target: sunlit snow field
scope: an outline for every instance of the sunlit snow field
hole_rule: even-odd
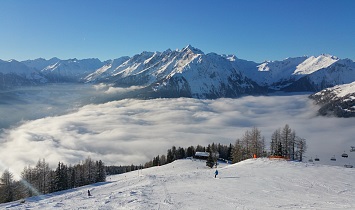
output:
[[[176,161],[170,164],[108,177],[106,182],[89,185],[73,189],[36,197],[27,198],[24,203],[17,201],[0,205],[0,209],[4,208],[13,210],[18,209],[122,209],[162,209],[221,209],[225,210],[234,209],[258,209],[262,210],[269,209],[327,209],[331,210],[338,209],[355,209],[355,203],[354,199],[355,193],[355,170],[341,167],[265,159],[250,159],[233,165],[219,164],[218,169],[220,174],[214,179],[214,169],[207,168],[204,162],[185,159]],[[90,190],[92,196],[87,196],[87,190]]]
[[[128,99],[111,101],[120,98],[119,94],[130,90],[101,86],[79,85],[74,86],[62,85],[26,88],[10,93],[2,91],[0,98],[1,133],[0,138],[0,172],[8,168],[16,174],[20,173],[25,165],[34,166],[39,158],[45,158],[53,169],[59,161],[66,163],[77,163],[89,156],[93,159],[101,159],[108,165],[143,164],[157,155],[165,153],[172,145],[184,147],[209,144],[213,142],[225,144],[234,143],[237,138],[241,138],[245,131],[255,126],[260,129],[268,147],[271,133],[287,124],[296,131],[297,135],[307,140],[308,148],[305,160],[317,157],[321,160],[318,164],[344,165],[349,164],[355,165],[355,153],[349,153],[350,146],[355,146],[354,118],[347,119],[316,116],[317,107],[313,105],[307,94],[263,96],[250,96],[234,99],[201,100],[188,98],[144,100]],[[340,156],[345,151],[349,154],[349,158],[345,159]],[[338,159],[331,163],[330,159],[334,155]]]

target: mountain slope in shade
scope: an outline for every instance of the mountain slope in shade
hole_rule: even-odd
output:
[[[324,115],[334,115],[340,117],[355,117],[355,82],[351,82],[353,83],[348,84],[333,86],[335,87],[325,89],[321,91],[311,95],[310,98],[314,99],[316,104],[322,105],[319,110],[319,114]]]
[[[106,182],[86,186],[37,197],[27,198],[24,203],[16,202],[0,204],[0,208],[12,210],[21,209],[226,209],[260,209],[264,210],[279,209],[354,209],[355,205],[355,169],[331,166],[266,159],[250,159],[231,165],[221,163],[218,167],[219,175],[214,179],[215,168],[211,169],[206,167],[205,161],[191,160],[178,160],[166,165],[160,166],[108,177]],[[87,190],[90,190],[91,196],[88,196]]]

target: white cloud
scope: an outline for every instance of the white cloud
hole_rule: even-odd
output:
[[[101,93],[108,94],[118,94],[125,93],[136,90],[143,88],[142,86],[131,86],[127,88],[116,87],[112,87],[112,86],[105,84],[101,83],[93,86],[94,87],[96,91],[100,91]]]
[[[208,144],[214,142],[226,144],[234,143],[235,139],[242,137],[245,131],[256,125],[268,142],[272,132],[278,128],[282,127],[287,123],[291,128],[296,130],[297,135],[306,139],[309,146],[307,156],[318,157],[325,162],[330,163],[329,159],[333,155],[337,155],[339,164],[348,163],[339,156],[345,150],[349,150],[355,143],[353,139],[355,119],[345,119],[315,116],[316,109],[306,95],[295,95],[293,96],[267,96],[254,97],[250,96],[236,99],[201,100],[184,98],[174,99],[138,100],[128,99],[95,105],[87,105],[72,113],[59,116],[54,116],[26,122],[19,126],[5,131],[0,138],[0,171],[7,167],[19,173],[27,164],[34,166],[39,158],[44,158],[54,168],[59,161],[67,163],[77,163],[89,156],[93,159],[102,159],[107,165],[138,164],[146,162],[154,156],[160,154],[165,154],[167,149],[174,145],[184,147]]]

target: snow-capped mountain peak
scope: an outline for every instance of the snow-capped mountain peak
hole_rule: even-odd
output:
[[[196,54],[204,54],[204,52],[199,49],[198,49],[194,47],[189,44],[190,45],[188,45],[180,51],[182,52],[186,52]]]
[[[355,81],[355,63],[349,59],[340,59],[334,56],[325,54],[317,56],[306,56],[289,58],[279,61],[267,61],[260,63],[239,59],[234,55],[219,55],[212,52],[207,54],[189,44],[182,49],[172,50],[168,49],[162,52],[150,52],[144,51],[131,57],[123,57],[103,62],[97,59],[75,59],[62,60],[55,58],[49,60],[41,59],[20,62],[12,61],[0,61],[0,65],[7,68],[0,68],[0,72],[7,74],[12,72],[23,73],[33,72],[45,78],[50,82],[72,82],[105,83],[112,85],[124,87],[131,86],[144,86],[148,88],[143,91],[154,91],[153,97],[167,96],[172,91],[174,96],[205,98],[226,97],[235,97],[241,94],[258,94],[275,90],[292,91],[316,91],[336,85],[349,83]],[[23,74],[25,79],[32,79],[27,75]],[[165,94],[160,94],[163,89]]]
[[[337,57],[325,54],[323,54],[317,57],[313,56],[312,56],[307,59],[303,62],[299,64],[293,74],[295,75],[299,75],[310,74],[320,69],[329,67],[331,65],[340,59],[337,58]]]

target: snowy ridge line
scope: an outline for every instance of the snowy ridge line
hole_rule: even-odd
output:
[[[347,59],[340,59],[334,56],[323,54],[318,56],[287,58],[281,61],[268,61],[260,63],[239,59],[234,55],[219,55],[215,53],[206,53],[189,45],[179,50],[167,50],[163,52],[144,52],[130,57],[126,56],[102,62],[98,59],[75,59],[61,60],[55,57],[49,60],[41,59],[30,60],[19,62],[14,60],[8,61],[0,61],[0,77],[2,77],[3,85],[0,81],[0,88],[16,86],[64,82],[82,82],[98,84],[103,83],[119,87],[136,86],[147,86],[138,94],[144,97],[151,98],[162,97],[183,97],[206,98],[235,97],[251,94],[265,94],[271,91],[279,90],[296,92],[305,91],[313,92],[337,85],[346,84],[355,81],[355,66],[354,61]]]

